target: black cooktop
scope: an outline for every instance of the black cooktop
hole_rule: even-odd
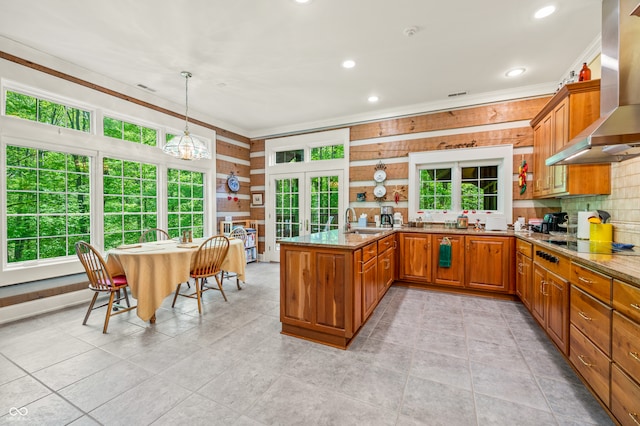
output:
[[[560,246],[572,251],[581,253],[602,254],[629,255],[633,256],[634,255],[640,256],[640,251],[635,250],[633,245],[629,244],[602,242],[596,242],[585,240],[574,241],[568,240],[554,240],[550,239],[548,240],[542,240],[548,243]]]

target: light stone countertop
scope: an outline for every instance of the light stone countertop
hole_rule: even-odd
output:
[[[552,236],[548,234],[507,231],[478,231],[470,227],[466,229],[445,229],[442,225],[434,224],[424,228],[411,227],[389,228],[365,228],[365,233],[359,233],[363,228],[352,228],[353,233],[346,233],[341,230],[334,230],[298,237],[287,238],[280,240],[280,244],[306,246],[324,246],[333,248],[354,250],[362,247],[383,237],[399,232],[404,232],[434,234],[451,234],[493,236],[512,236],[538,245],[548,250],[552,250],[595,270],[633,285],[640,287],[640,250],[636,248],[636,255],[604,254],[594,254],[578,252],[544,241],[554,239],[567,240],[564,236]]]

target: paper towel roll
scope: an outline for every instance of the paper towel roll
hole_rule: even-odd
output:
[[[597,212],[591,211],[578,211],[577,232],[577,239],[590,239],[590,224],[588,220],[591,217],[598,217]]]

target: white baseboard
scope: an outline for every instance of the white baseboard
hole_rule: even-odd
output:
[[[93,296],[93,292],[87,289],[77,291],[63,294],[39,299],[0,308],[0,324],[6,323],[26,318],[80,304],[88,304]]]

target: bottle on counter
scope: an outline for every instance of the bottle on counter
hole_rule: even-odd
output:
[[[591,80],[591,71],[588,67],[586,62],[584,62],[579,74],[579,81],[587,81]]]

